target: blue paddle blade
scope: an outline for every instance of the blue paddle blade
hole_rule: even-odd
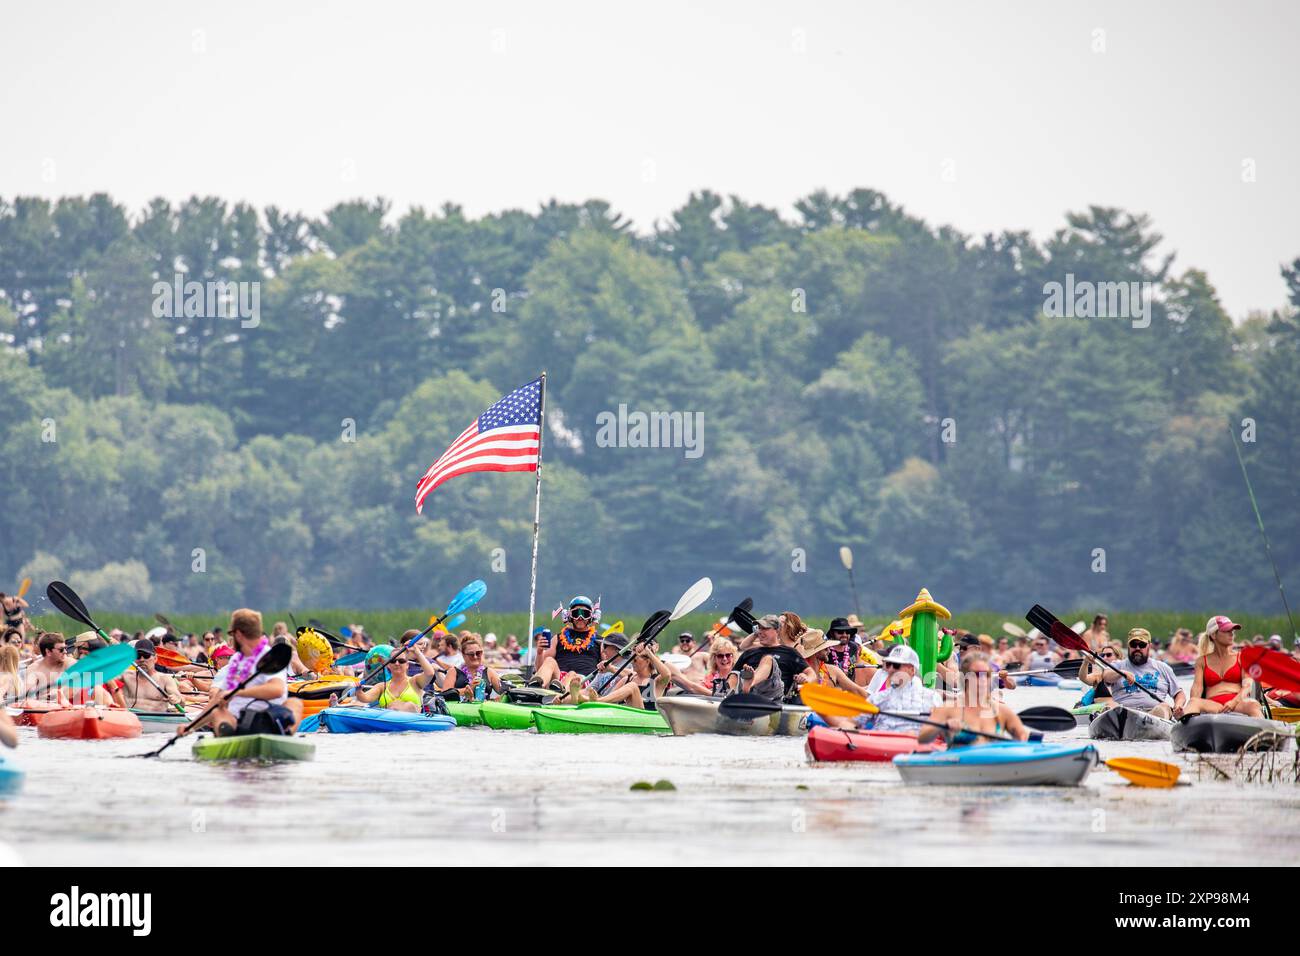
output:
[[[453,630],[465,623],[466,617],[463,613],[458,615],[444,623],[444,627],[449,631]]]
[[[353,635],[353,633],[349,626],[345,625],[340,629],[340,634],[345,638],[351,638]]]
[[[55,681],[56,685],[63,687],[69,686],[79,689],[90,689],[119,676],[136,661],[136,650],[131,644],[114,645],[92,652],[68,667]]]
[[[352,666],[364,662],[366,655],[366,651],[360,651],[351,653],[339,658],[335,662],[337,666]]]
[[[486,593],[488,585],[480,579],[471,582],[462,589],[452,600],[447,607],[446,614],[451,616],[467,610],[479,603]]]

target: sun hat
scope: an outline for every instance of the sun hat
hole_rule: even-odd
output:
[[[838,641],[833,641],[828,638],[823,631],[816,629],[808,629],[800,636],[797,649],[802,657],[806,659],[811,657],[820,651],[838,645]]]

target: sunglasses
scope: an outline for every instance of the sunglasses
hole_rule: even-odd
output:
[[[483,651],[473,651],[471,652],[464,652],[463,655],[466,658],[474,658],[483,656]]]
[[[1098,655],[1101,659],[1110,660],[1115,659],[1117,655],[1112,651],[1104,652]]]
[[[716,660],[732,660],[734,657],[734,655],[730,653],[721,653],[713,655]]]
[[[1145,648],[1149,646],[1148,642],[1138,641],[1130,641],[1127,646],[1131,649],[1138,649]]]
[[[886,661],[882,664],[888,669],[897,669],[903,666],[901,662],[893,661]]]

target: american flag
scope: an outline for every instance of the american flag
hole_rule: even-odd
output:
[[[542,382],[541,377],[509,393],[482,413],[429,468],[419,483],[415,499],[417,513],[422,513],[425,498],[439,485],[454,476],[477,471],[537,471],[540,443]]]

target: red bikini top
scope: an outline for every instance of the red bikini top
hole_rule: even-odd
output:
[[[1235,683],[1240,684],[1242,680],[1242,670],[1239,659],[1221,676],[1210,667],[1207,655],[1204,667],[1204,680],[1207,688],[1218,683]]]

